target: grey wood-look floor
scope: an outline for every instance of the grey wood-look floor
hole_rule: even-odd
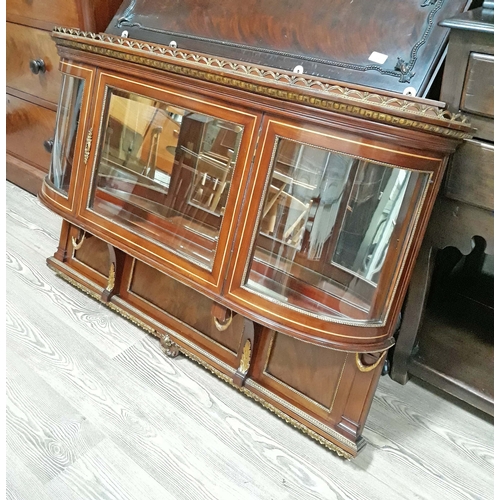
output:
[[[266,500],[301,499],[399,500],[404,499],[493,499],[493,424],[490,418],[433,389],[413,380],[403,387],[384,376],[379,383],[364,434],[369,444],[356,459],[349,462],[339,458],[183,356],[172,360],[164,356],[157,340],[54,275],[45,265],[45,258],[56,251],[61,219],[42,206],[35,197],[8,183],[6,189],[7,270],[6,277],[7,498],[21,500],[124,499],[128,500],[209,499]]]

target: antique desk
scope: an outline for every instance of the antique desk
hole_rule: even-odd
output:
[[[63,82],[51,167],[39,195],[42,201],[64,219],[58,248],[47,264],[64,278],[159,337],[168,355],[185,354],[327,447],[349,458],[363,447],[362,431],[404,298],[410,275],[449,156],[472,131],[463,116],[445,110],[443,104],[419,98],[432,82],[449,33],[436,22],[464,9],[468,2],[376,2],[375,11],[394,10],[403,22],[398,32],[390,16],[374,16],[364,38],[357,35],[368,20],[367,5],[336,2],[335,8],[316,2],[297,1],[285,9],[282,2],[256,0],[245,2],[150,2],[138,0],[124,3],[103,35],[58,27],[53,33],[61,59]],[[339,36],[341,25],[354,29]]]
[[[485,2],[484,7],[467,12],[441,23],[452,30],[441,90],[441,99],[449,103],[451,110],[466,112],[475,128],[473,138],[466,140],[457,150],[450,163],[442,188],[435,205],[411,281],[402,323],[392,362],[391,377],[401,383],[406,383],[410,373],[460,398],[492,415],[494,410],[493,372],[494,368],[493,337],[493,273],[484,271],[484,267],[491,267],[494,245],[493,188],[494,166],[494,146],[493,87],[494,47],[493,42],[494,20],[493,2]],[[435,266],[438,250],[446,248],[448,253],[440,252],[442,264]]]

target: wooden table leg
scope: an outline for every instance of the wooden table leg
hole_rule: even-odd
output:
[[[423,244],[418,256],[408,290],[407,299],[403,314],[401,326],[394,350],[390,377],[401,384],[405,384],[408,380],[408,368],[409,362],[424,313],[431,281],[437,250],[424,240]]]

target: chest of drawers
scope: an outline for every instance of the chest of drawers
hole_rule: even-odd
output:
[[[491,415],[494,413],[494,389],[493,374],[494,364],[492,287],[493,276],[489,269],[492,265],[494,250],[493,182],[494,176],[494,77],[494,13],[493,2],[484,2],[483,6],[442,22],[443,26],[450,28],[450,44],[445,65],[440,98],[449,104],[449,110],[466,113],[475,130],[472,137],[463,142],[450,160],[442,187],[434,207],[410,285],[399,336],[394,352],[391,375],[395,381],[405,384],[411,374],[446,391]],[[455,249],[455,256],[449,255],[445,266],[437,258],[444,248]]]
[[[87,1],[81,0],[8,0],[6,8],[6,52],[7,56],[6,93],[7,179],[25,189],[35,194],[48,170],[56,117],[56,113],[61,84],[61,75],[58,69],[59,59],[55,46],[51,39],[50,31],[57,24],[78,27],[86,30],[103,31],[122,0]]]

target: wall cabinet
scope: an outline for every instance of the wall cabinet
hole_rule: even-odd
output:
[[[63,82],[51,168],[40,193],[41,200],[64,218],[58,251],[48,264],[67,279],[158,336],[169,355],[183,352],[326,446],[349,458],[363,447],[362,430],[388,348],[393,344],[393,334],[411,271],[449,155],[471,130],[459,115],[451,115],[436,103],[385,92],[377,94],[356,87],[348,88],[321,78],[306,81],[286,70],[271,77],[261,68],[251,69],[191,52],[104,34],[97,35],[60,28],[52,33],[60,51]]]

